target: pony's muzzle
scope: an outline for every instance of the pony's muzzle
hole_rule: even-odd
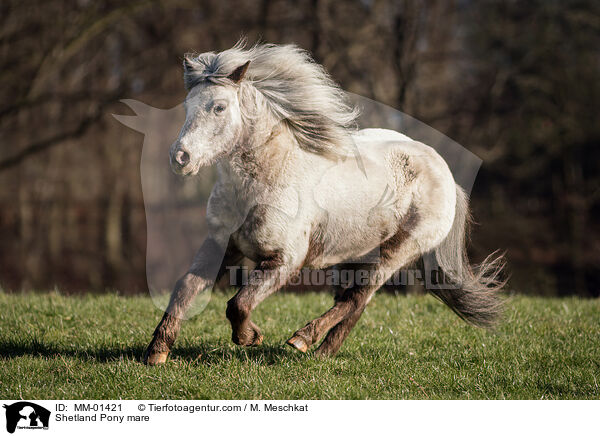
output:
[[[177,165],[178,165],[182,168],[186,166],[190,161],[190,158],[189,153],[183,150],[178,150],[175,154],[174,158]]]
[[[182,173],[189,164],[191,159],[189,153],[185,150],[180,147],[177,147],[171,156],[171,165],[174,171],[178,173]]]

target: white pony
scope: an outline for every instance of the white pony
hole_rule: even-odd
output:
[[[344,95],[321,66],[315,63],[306,52],[292,45],[257,45],[247,50],[239,43],[227,51],[184,56],[184,81],[189,93],[185,101],[186,119],[179,136],[170,149],[171,167],[180,175],[195,175],[202,166],[217,164],[218,178],[210,196],[207,212],[209,233],[187,273],[177,282],[167,309],[145,354],[146,364],[164,363],[179,331],[181,319],[197,293],[212,287],[228,266],[236,265],[244,256],[256,262],[257,279],[243,286],[227,304],[226,316],[231,321],[233,342],[240,345],[259,345],[264,338],[249,317],[258,304],[295,276],[303,267],[322,268],[342,264],[368,273],[368,280],[337,289],[334,307],[293,334],[287,343],[303,352],[325,336],[316,353],[327,355],[336,353],[377,289],[398,270],[425,255],[431,258],[454,286],[429,289],[462,318],[478,326],[492,327],[501,307],[497,294],[503,284],[496,279],[501,268],[501,258],[488,259],[477,269],[470,266],[465,252],[465,229],[468,219],[468,200],[462,189],[456,184],[446,163],[433,149],[394,131],[379,129],[354,130],[357,111],[345,102]]]

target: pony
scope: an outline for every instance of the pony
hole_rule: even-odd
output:
[[[499,294],[505,283],[499,279],[504,259],[491,253],[479,266],[470,265],[465,246],[469,215],[468,196],[455,181],[445,160],[432,148],[393,130],[355,128],[358,110],[347,102],[344,93],[320,64],[314,62],[309,53],[294,45],[257,44],[249,48],[241,41],[229,50],[184,55],[185,121],[169,152],[171,169],[182,176],[195,176],[202,167],[216,165],[218,175],[207,204],[208,235],[194,257],[188,272],[177,281],[166,310],[145,353],[144,362],[150,365],[164,363],[180,330],[181,320],[197,294],[213,287],[226,270],[246,258],[255,262],[254,279],[243,285],[227,304],[226,315],[231,324],[233,343],[245,346],[259,346],[264,338],[259,328],[251,319],[251,312],[266,298],[280,289],[304,268],[348,268],[365,273],[367,279],[336,287],[333,307],[295,332],[286,343],[303,353],[322,340],[315,354],[327,356],[336,354],[377,290],[397,271],[425,256],[442,272],[450,286],[435,286],[428,290],[467,322],[482,327],[493,327],[500,315],[502,304]]]

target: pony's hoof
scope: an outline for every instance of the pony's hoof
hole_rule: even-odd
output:
[[[306,341],[302,337],[298,336],[293,336],[292,338],[288,339],[286,343],[291,346],[304,353],[306,353],[308,349],[308,345]]]
[[[167,352],[157,352],[148,355],[145,357],[144,362],[146,365],[153,366],[166,363],[167,358],[169,353]]]
[[[255,337],[251,346],[257,346],[261,345],[264,339],[264,337],[262,334],[258,333],[257,333]]]
[[[240,337],[235,333],[232,334],[232,341],[237,345],[250,347],[254,346],[258,346],[262,344],[264,337],[257,329],[252,332],[252,339],[248,339],[243,337]]]

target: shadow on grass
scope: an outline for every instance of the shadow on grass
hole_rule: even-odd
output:
[[[26,356],[49,358],[55,358],[61,356],[69,356],[83,361],[107,363],[122,360],[133,360],[141,363],[146,347],[142,346],[117,347],[101,345],[94,347],[59,346],[55,344],[46,344],[35,339],[25,342],[10,340],[0,340],[0,359],[8,359]],[[210,343],[201,343],[196,346],[175,346],[169,359],[205,365],[219,364],[227,361],[238,360],[242,362],[252,362],[264,365],[272,365],[277,364],[283,359],[300,360],[303,355],[284,346],[262,345],[258,347],[240,347],[236,346]]]

